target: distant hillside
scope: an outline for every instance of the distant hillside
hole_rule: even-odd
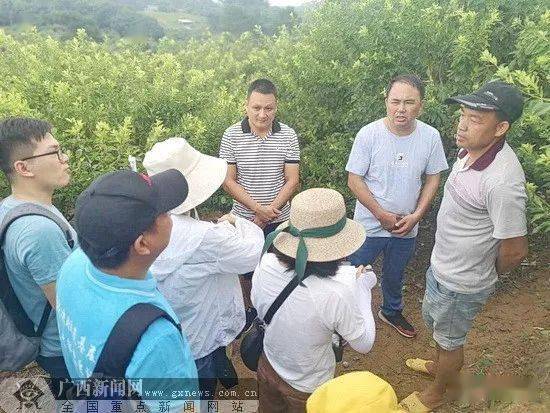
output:
[[[157,40],[165,35],[164,29],[158,21],[139,12],[133,7],[128,7],[115,0],[0,0],[0,26],[8,27],[13,30],[29,25],[35,26],[41,31],[55,35],[62,38],[72,37],[78,28],[84,28],[91,37],[97,40],[102,40],[105,35],[125,37],[139,36]]]
[[[199,36],[207,32],[209,30],[207,17],[179,10],[177,11],[160,11],[157,9],[149,9],[142,12],[145,15],[156,20],[161,25],[167,37],[178,39],[186,39],[195,36]]]
[[[253,30],[256,26],[260,26],[265,34],[273,34],[282,26],[289,27],[298,23],[300,13],[294,7],[270,7],[268,0],[160,0],[148,2],[138,0],[134,7],[142,7],[146,15],[157,19],[164,29],[174,37],[184,37],[209,30],[214,33],[228,32],[237,35],[246,31]],[[121,3],[126,4],[131,0],[117,0]]]
[[[199,36],[209,31],[213,33],[229,32],[236,35],[260,26],[265,34],[273,34],[282,26],[292,26],[298,23],[303,9],[290,7],[271,7],[267,0],[78,0],[0,0],[0,27],[6,27],[15,32],[29,25],[35,26],[41,31],[63,38],[71,38],[78,28],[84,28],[89,35],[100,42],[105,36],[114,37],[138,37],[155,40],[165,36],[178,39],[184,39],[194,36]]]

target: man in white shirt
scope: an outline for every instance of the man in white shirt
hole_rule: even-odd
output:
[[[189,192],[187,200],[171,212],[173,226],[169,245],[151,266],[151,271],[158,282],[158,288],[167,299],[181,321],[182,329],[189,341],[197,366],[201,399],[213,399],[218,378],[225,387],[230,387],[236,383],[236,373],[226,354],[226,347],[238,336],[245,324],[244,304],[238,275],[254,270],[259,260],[264,239],[262,229],[249,220],[229,214],[219,219],[217,224],[196,219],[188,213],[209,197],[220,187],[226,176],[227,164],[225,160],[204,155],[193,148],[182,138],[172,138],[156,144],[145,156],[144,165],[150,175],[172,168],[180,170],[188,180]]]
[[[348,186],[357,198],[354,219],[362,224],[368,233],[364,245],[349,259],[354,266],[372,264],[381,253],[384,257],[382,268],[382,285],[383,301],[378,315],[381,320],[394,328],[402,335],[410,338],[416,336],[416,330],[403,315],[403,301],[402,292],[405,269],[414,252],[418,223],[428,210],[439,186],[441,172],[448,168],[440,134],[435,128],[417,119],[423,106],[424,84],[416,75],[401,75],[393,78],[387,87],[386,108],[387,116],[370,123],[360,130],[355,139],[346,168],[349,173]]]

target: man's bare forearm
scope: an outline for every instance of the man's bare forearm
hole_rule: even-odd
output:
[[[435,174],[433,175],[427,175],[426,180],[422,189],[414,214],[417,215],[419,220],[424,216],[429,209],[436,194],[439,186],[440,180],[440,174]]]
[[[249,209],[255,211],[259,204],[259,203],[252,198],[243,187],[239,184],[233,179],[228,177],[223,184],[223,189],[234,199]]]
[[[364,182],[363,178],[357,175],[350,173],[348,176],[348,186],[353,193],[357,198],[361,204],[367,208],[376,218],[383,211],[383,209],[380,205],[374,198],[366,183]]]
[[[287,181],[283,186],[279,192],[276,197],[270,204],[277,209],[279,209],[286,204],[297,190],[299,186],[299,180]]]
[[[42,289],[47,299],[51,305],[54,310],[56,307],[56,281],[49,283],[41,286]]]
[[[527,255],[528,251],[528,242],[526,236],[502,240],[500,244],[496,262],[496,269],[498,274],[503,274],[508,272],[518,266]]]
[[[503,255],[499,254],[497,258],[496,264],[497,274],[504,274],[512,270],[519,265],[524,258],[524,255]]]

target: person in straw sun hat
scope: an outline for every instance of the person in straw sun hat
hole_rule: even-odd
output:
[[[158,288],[165,296],[180,319],[183,331],[188,338],[198,369],[199,385],[206,399],[212,398],[218,379],[227,387],[236,383],[236,374],[226,354],[226,348],[240,333],[245,323],[244,305],[238,275],[253,270],[259,261],[264,238],[262,230],[250,221],[229,214],[220,218],[216,224],[192,218],[189,212],[207,199],[220,187],[226,176],[227,164],[225,160],[205,155],[196,150],[183,138],[174,137],[155,144],[146,154],[143,163],[150,176],[171,168],[179,169],[188,181],[189,191],[187,200],[171,211],[173,227],[169,245],[152,265],[151,272],[158,282]]]
[[[323,188],[314,188],[302,192],[293,199],[290,210],[290,219],[284,222],[267,237],[264,249],[265,253],[254,273],[252,283],[252,302],[257,309],[259,317],[263,319],[272,303],[292,280],[301,282],[288,296],[265,329],[263,353],[258,364],[259,402],[260,412],[304,412],[307,398],[320,385],[334,377],[335,357],[332,348],[332,334],[339,333],[357,352],[368,353],[374,344],[375,327],[371,306],[371,289],[376,283],[376,277],[373,272],[343,264],[343,260],[361,246],[365,239],[365,231],[361,224],[347,218],[344,200],[341,194],[334,190]]]

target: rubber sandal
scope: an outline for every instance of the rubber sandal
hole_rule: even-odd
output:
[[[422,403],[419,397],[420,393],[416,391],[411,394],[405,398],[399,403],[400,407],[404,408],[410,413],[428,413],[433,410],[429,408]]]
[[[428,362],[432,362],[431,360],[427,360],[419,358],[415,358],[413,359],[407,359],[405,362],[406,366],[413,370],[414,371],[430,375],[432,375],[427,368],[426,365]]]

